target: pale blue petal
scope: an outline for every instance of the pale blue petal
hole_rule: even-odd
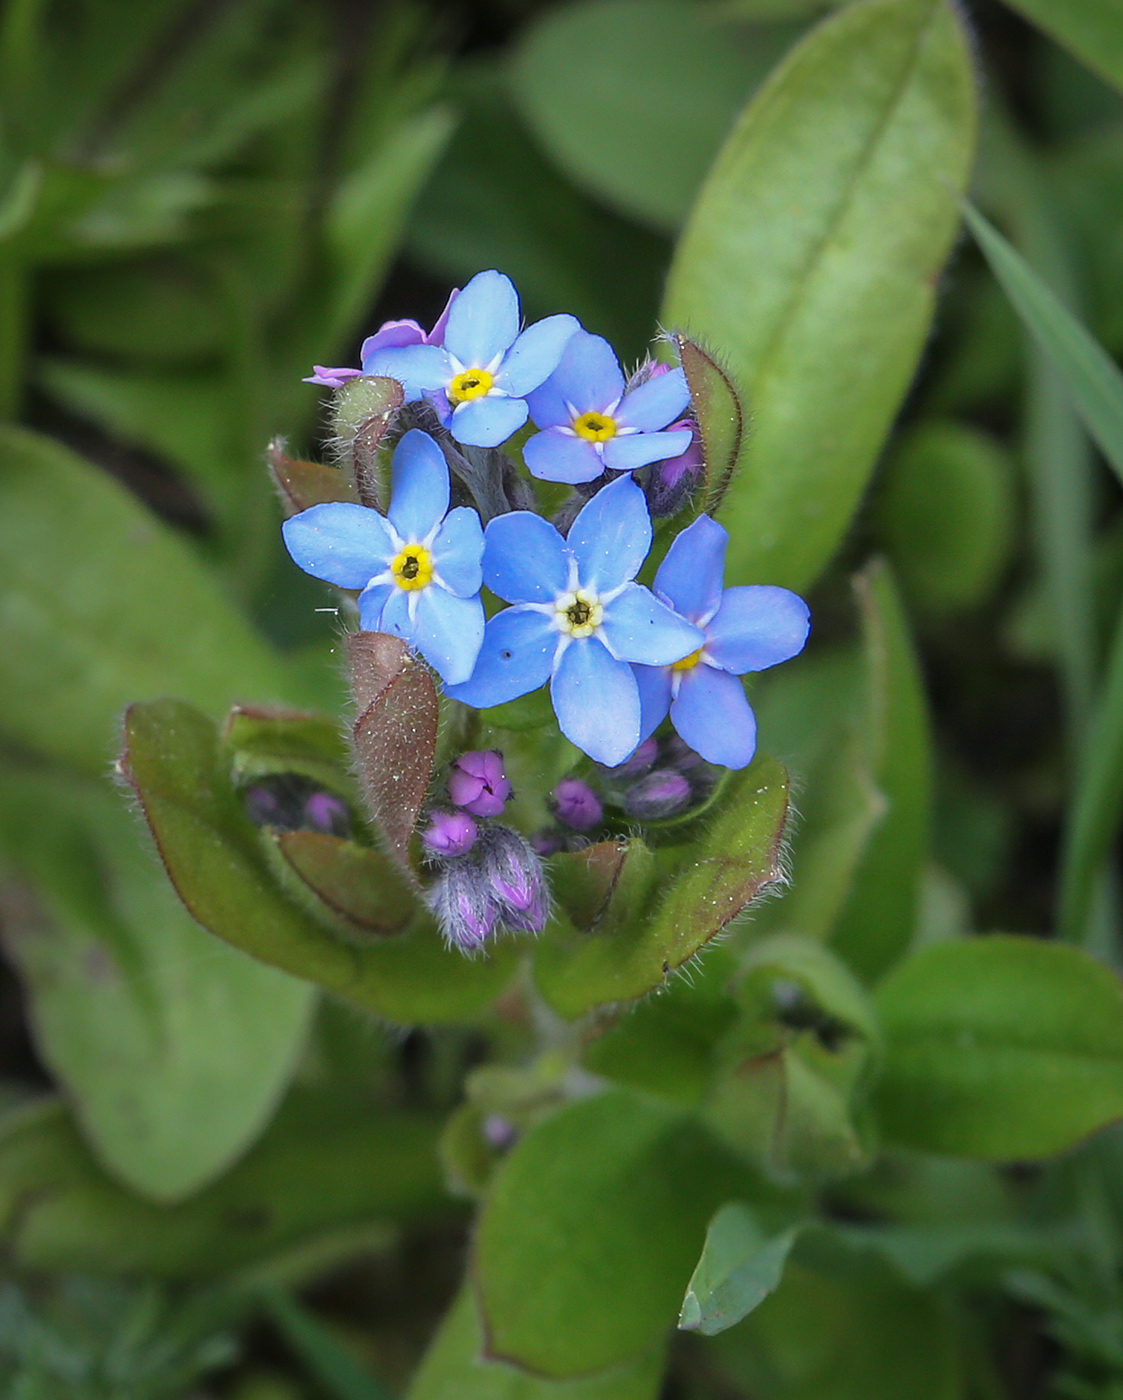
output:
[[[447,515],[432,545],[433,561],[443,587],[461,598],[472,597],[479,593],[482,583],[482,558],[484,546],[483,530],[477,513],[472,507],[456,507]]]
[[[440,675],[445,682],[451,684],[467,681],[472,674],[484,636],[485,622],[483,607],[478,595],[468,598],[457,597],[435,584],[419,591],[412,641],[425,659]]]
[[[580,581],[583,586],[606,592],[634,578],[650,549],[652,538],[652,526],[643,492],[630,477],[620,477],[603,488],[583,507],[571,527],[567,537],[568,546],[578,560]]]
[[[674,539],[655,576],[653,589],[682,615],[693,621],[712,614],[721,602],[725,554],[729,533],[717,522],[705,515],[701,515]]]
[[[379,348],[363,360],[364,375],[389,377],[399,381],[410,391],[435,390],[446,386],[454,373],[444,349],[434,345],[417,344],[408,346]]]
[[[540,687],[549,677],[559,637],[549,617],[542,613],[516,607],[503,610],[488,621],[472,677],[464,683],[445,687],[448,696],[476,708],[485,708],[505,703]]]
[[[537,479],[575,484],[592,481],[604,473],[604,462],[589,440],[563,434],[555,430],[547,430],[534,435],[523,446],[523,457],[528,469]]]
[[[492,361],[510,347],[518,335],[520,315],[517,293],[509,278],[499,272],[492,270],[478,273],[467,284],[449,308],[444,337],[444,345],[448,352],[466,367],[488,367]]]
[[[510,603],[551,602],[568,586],[568,556],[562,536],[552,524],[530,511],[514,511],[494,517],[486,527],[483,565],[484,579],[491,592]]]
[[[371,583],[361,594],[358,600],[361,629],[367,631],[376,632],[385,630],[382,625],[382,616],[385,606],[392,594],[400,591],[393,582]]]
[[[401,589],[395,585],[385,603],[380,617],[378,630],[397,636],[407,641],[412,641],[414,626],[413,620],[409,614],[409,601],[411,591]]]
[[[604,456],[605,465],[616,471],[631,471],[654,462],[672,458],[684,452],[691,443],[693,436],[691,429],[682,429],[674,431],[637,433],[630,435],[619,435],[610,439],[605,443]]]
[[[690,671],[683,673],[679,693],[670,706],[671,721],[681,738],[708,762],[736,769],[745,767],[752,760],[756,743],[756,722],[739,678],[700,663]]]
[[[402,438],[394,450],[392,461],[391,499],[388,514],[390,522],[405,542],[417,542],[425,538],[443,518],[448,509],[450,494],[449,470],[442,451],[434,439],[420,429],[411,429]]]
[[[761,670],[789,659],[802,651],[809,631],[809,608],[798,595],[782,587],[758,585],[734,587],[725,591],[718,610],[707,630],[707,652],[724,670],[738,674]]]
[[[386,569],[394,552],[390,535],[383,517],[372,509],[353,503],[332,502],[315,505],[285,521],[282,526],[283,538],[291,557],[305,572],[343,588],[354,589],[364,588],[372,577]]]
[[[638,687],[629,665],[613,658],[596,637],[572,641],[563,652],[551,679],[551,699],[561,730],[570,741],[594,760],[608,766],[618,765],[633,752],[640,740],[640,704]]]
[[[490,394],[458,405],[446,423],[455,440],[468,446],[496,447],[502,444],[523,426],[528,416],[527,404],[521,399]]]
[[[604,639],[612,654],[622,660],[648,665],[663,666],[679,660],[700,648],[705,640],[703,632],[663,604],[646,587],[632,582],[606,607],[602,627]]]
[[[691,395],[682,368],[674,368],[666,373],[650,379],[625,395],[615,416],[622,426],[636,427],[645,433],[661,429],[682,416]]]
[[[614,352],[606,340],[579,329],[568,342],[557,368],[546,382],[529,396],[532,417],[539,426],[570,425],[570,405],[578,415],[588,411],[604,411],[620,397],[624,388],[624,379]]]
[[[515,397],[524,397],[543,383],[556,369],[568,343],[580,328],[580,323],[570,314],[557,314],[536,322],[521,333],[505,357],[496,377],[496,385]]]
[[[671,668],[637,665],[632,668],[640,695],[641,713],[640,743],[651,736],[668,713],[671,699],[672,675]]]

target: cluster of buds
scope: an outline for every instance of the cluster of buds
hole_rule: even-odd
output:
[[[545,927],[550,907],[542,864],[535,850],[514,830],[491,820],[501,815],[512,790],[500,756],[495,750],[462,754],[450,768],[447,791],[454,810],[434,809],[420,837],[429,862],[438,868],[427,898],[447,940],[465,950],[478,949],[502,926],[514,932],[539,933]]]
[[[246,814],[254,825],[280,831],[307,830],[344,838],[351,837],[352,819],[349,807],[343,799],[301,774],[286,773],[261,777],[245,787],[243,798]]]

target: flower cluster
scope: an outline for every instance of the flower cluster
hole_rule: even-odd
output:
[[[807,638],[808,611],[801,599],[781,587],[723,587],[726,531],[702,514],[675,537],[649,588],[637,580],[653,543],[652,517],[672,514],[687,501],[704,465],[683,368],[649,362],[627,380],[611,347],[568,315],[553,315],[522,329],[516,291],[506,276],[488,270],[454,293],[432,332],[411,321],[387,323],[362,346],[362,370],[317,367],[312,382],[339,388],[361,373],[397,378],[404,390],[387,513],[346,502],[316,505],[285,522],[285,541],[294,560],[310,574],[357,593],[360,626],[408,640],[441,677],[448,696],[476,709],[502,705],[547,684],[559,726],[571,743],[606,769],[628,764],[667,717],[688,750],[711,764],[743,768],[755,752],[755,722],[739,678],[794,656]],[[468,857],[523,868],[500,827],[477,833],[475,818],[497,816],[507,795],[486,755],[465,755],[449,781],[455,812],[437,816],[425,840],[431,857],[449,862],[443,899],[466,901],[478,927],[510,919],[452,873]],[[673,810],[689,799],[690,783],[678,771],[643,773],[646,788],[634,796],[635,815]],[[557,793],[558,819],[578,831],[599,821],[596,794]],[[552,521],[543,517],[513,458],[534,478],[575,488]],[[486,622],[482,588],[503,604]]]

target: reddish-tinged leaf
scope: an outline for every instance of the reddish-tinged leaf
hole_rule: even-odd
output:
[[[382,853],[326,833],[307,831],[290,831],[278,834],[277,843],[283,857],[306,885],[338,916],[364,933],[383,936],[399,933],[407,927],[416,912],[415,894],[393,863]]]
[[[741,401],[731,380],[709,354],[687,336],[677,333],[673,338],[691,393],[693,411],[699,425],[705,469],[704,509],[711,514],[717,511],[732,479],[744,436],[744,415]]]
[[[269,468],[287,517],[298,513],[314,505],[330,502],[360,503],[359,493],[354,483],[345,472],[331,466],[288,457],[284,450],[284,440],[277,438],[270,443],[268,451]]]

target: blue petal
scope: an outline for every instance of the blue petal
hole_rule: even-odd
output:
[[[358,601],[361,630],[376,632],[385,630],[382,625],[382,616],[386,604],[394,593],[400,591],[393,582],[370,584],[361,594]]]
[[[453,684],[466,681],[472,674],[482,643],[485,627],[483,607],[478,595],[468,598],[457,597],[436,585],[430,585],[419,592],[412,642],[446,683]]]
[[[502,444],[523,426],[528,416],[527,404],[521,399],[489,395],[457,405],[447,423],[454,439],[466,446],[496,447]]]
[[[510,347],[518,335],[520,314],[517,293],[509,278],[496,271],[479,272],[466,285],[449,308],[443,344],[448,352],[467,367],[488,367],[492,361]]]
[[[685,617],[695,620],[713,614],[721,602],[725,552],[729,534],[719,523],[702,514],[674,539],[655,576],[654,591]]]
[[[782,587],[758,585],[734,587],[725,591],[719,608],[707,630],[707,654],[725,670],[737,674],[761,670],[791,658],[802,650],[809,631],[809,608],[798,595]]]
[[[690,399],[690,392],[683,370],[677,368],[651,379],[624,396],[616,416],[621,425],[634,427],[646,432],[664,428],[668,424],[681,417]]]
[[[504,703],[538,688],[548,680],[558,641],[558,634],[550,618],[540,612],[515,607],[502,610],[487,622],[482,645],[471,678],[464,683],[445,687],[448,696],[476,708],[486,708]]]
[[[614,656],[622,660],[648,665],[663,666],[679,660],[700,648],[706,640],[702,631],[664,605],[646,587],[632,582],[605,609],[602,629],[605,642]]]
[[[434,439],[420,429],[411,429],[402,438],[394,450],[392,461],[391,501],[388,513],[390,522],[405,542],[416,542],[426,538],[442,519],[448,509],[450,494],[449,470],[442,451]]]
[[[433,562],[442,584],[448,591],[462,598],[472,597],[479,593],[483,578],[481,565],[484,546],[483,529],[476,511],[469,507],[456,507],[447,515],[432,545]]]
[[[630,471],[654,462],[678,456],[690,445],[693,435],[689,428],[674,431],[641,433],[613,437],[605,443],[604,458],[606,466],[617,471]]]
[[[589,757],[607,766],[615,766],[629,756],[640,742],[640,701],[636,680],[627,664],[612,657],[600,641],[591,637],[571,642],[562,654],[551,681],[551,699],[562,733]]]
[[[364,588],[371,578],[385,569],[393,556],[394,548],[385,521],[377,511],[352,503],[333,502],[315,505],[285,521],[282,526],[283,537],[291,557],[305,572],[343,588],[354,589]]]
[[[582,509],[568,532],[567,545],[578,560],[580,584],[606,592],[634,578],[650,549],[652,537],[652,526],[643,492],[630,477],[621,477],[601,489]]]
[[[568,343],[580,328],[580,324],[575,317],[567,314],[557,314],[536,322],[521,333],[505,357],[496,378],[496,385],[515,397],[523,397],[540,386],[556,369]]]
[[[436,390],[448,384],[453,373],[446,351],[437,346],[418,344],[409,346],[380,348],[363,360],[363,374],[384,376],[398,380],[406,387],[407,391]]]
[[[579,329],[569,341],[556,369],[547,381],[529,397],[532,417],[539,426],[570,425],[570,406],[579,414],[592,410],[603,411],[620,398],[624,387],[624,380],[615,354],[606,340]]]
[[[568,587],[568,556],[562,536],[552,524],[529,511],[515,511],[493,517],[485,531],[484,578],[490,590],[509,603],[551,602]]]
[[[592,481],[604,473],[604,461],[588,440],[564,434],[555,430],[546,430],[529,438],[523,448],[523,457],[529,471],[538,479],[576,484]]]
[[[401,589],[395,585],[392,590],[383,607],[377,630],[397,636],[407,641],[412,641],[414,622],[409,613],[409,600],[412,595],[410,591]]]
[[[731,768],[743,768],[752,760],[756,743],[756,723],[741,682],[736,676],[715,669],[702,663],[683,674],[679,693],[670,706],[671,721],[681,738],[707,761]]]
[[[632,667],[639,691],[641,706],[641,720],[640,743],[651,736],[668,713],[671,699],[672,675],[670,668],[638,665]]]

